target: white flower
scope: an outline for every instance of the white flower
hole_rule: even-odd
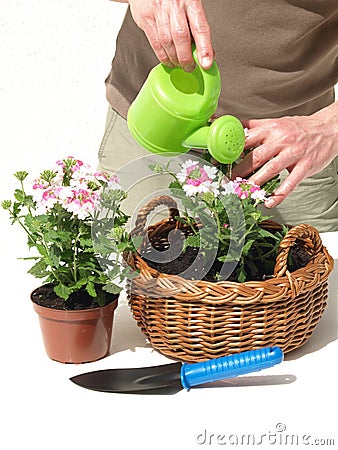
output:
[[[218,183],[213,181],[216,177],[217,173],[217,168],[206,165],[200,168],[198,163],[191,160],[187,160],[182,166],[182,171],[177,174],[177,178],[182,185],[183,189],[189,197],[190,196],[206,193],[210,192],[217,196],[219,194],[219,190]]]
[[[261,189],[260,189],[251,193],[251,198],[256,200],[265,201],[267,197],[266,198],[266,194],[265,190]]]
[[[193,161],[189,159],[184,163],[181,166],[182,170],[177,175],[177,179],[182,183],[184,183],[190,171],[194,168],[198,167],[198,163]]]
[[[203,168],[207,174],[210,179],[213,180],[217,177],[217,175],[218,169],[214,166],[212,166],[204,165]]]
[[[234,184],[232,181],[228,181],[227,177],[221,180],[221,186],[223,190],[222,189],[222,194],[226,195],[229,194],[234,194],[235,192]]]

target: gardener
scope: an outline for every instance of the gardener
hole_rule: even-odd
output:
[[[338,231],[338,102],[334,102],[334,87],[338,80],[338,0],[324,0],[316,2],[278,0],[254,2],[247,0],[230,1],[192,0],[129,0],[129,6],[118,36],[115,55],[110,73],[106,80],[107,98],[110,104],[105,131],[99,154],[100,169],[114,171],[128,162],[148,153],[133,140],[128,131],[126,123],[127,110],[143,84],[151,68],[160,61],[169,67],[180,66],[191,72],[194,67],[190,42],[195,41],[200,65],[207,70],[212,64],[215,53],[221,74],[222,88],[217,115],[231,114],[239,118],[248,130],[246,148],[255,148],[237,167],[232,176],[246,177],[255,169],[260,168],[251,179],[256,183],[262,184],[280,172],[283,182],[266,203],[268,213],[281,223],[310,223],[322,231]],[[152,192],[160,187],[152,186]]]

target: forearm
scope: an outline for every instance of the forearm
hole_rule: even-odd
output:
[[[337,141],[337,146],[338,144],[338,100],[330,105],[320,110],[313,114],[313,117],[318,119],[324,124],[326,124],[329,129],[332,133],[332,136],[335,136]]]
[[[328,156],[328,162],[332,161],[336,157],[338,156],[338,100],[330,105],[318,111],[311,116],[315,121],[315,127],[318,123],[318,130],[320,130],[323,136],[327,136],[326,145],[322,145],[322,152]]]

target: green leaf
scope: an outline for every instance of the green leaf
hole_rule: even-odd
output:
[[[97,292],[96,292],[94,283],[90,282],[89,281],[86,285],[86,290],[91,297],[95,298],[97,296]]]
[[[242,251],[243,256],[246,256],[248,253],[253,244],[254,244],[255,240],[253,239],[249,239],[244,245]]]
[[[184,247],[185,249],[190,246],[191,247],[195,247],[199,248],[200,246],[200,235],[198,234],[194,235],[190,235],[185,239],[184,243]]]
[[[271,233],[268,231],[262,228],[260,228],[257,230],[260,237],[267,238],[271,238],[275,240],[278,240],[278,238],[275,234]]]
[[[81,279],[76,282],[77,283],[72,284],[72,291],[74,292],[80,290],[85,284],[86,286],[87,280],[85,279]]]
[[[47,265],[44,260],[40,260],[30,268],[28,272],[30,274],[37,278],[42,278],[46,277],[50,273],[47,269],[48,266]]]
[[[50,184],[52,180],[56,177],[57,173],[51,170],[45,170],[40,174],[40,178],[45,181],[49,184]]]
[[[161,164],[157,163],[155,164],[150,164],[149,167],[153,172],[158,173],[163,173],[165,171]]]
[[[45,215],[32,216],[28,214],[28,215],[25,216],[24,223],[31,233],[35,234],[40,233],[44,235],[44,237],[47,233],[48,228],[48,217]]]
[[[122,288],[119,286],[113,283],[109,283],[103,287],[103,290],[109,293],[114,294],[119,294],[121,292]]]
[[[184,196],[186,196],[186,195],[183,189],[181,184],[177,181],[179,180],[174,180],[169,184],[169,188],[173,194],[174,195],[178,197],[180,192],[184,193]]]
[[[241,268],[238,274],[237,278],[238,282],[242,283],[243,282],[246,280],[247,276],[246,277],[246,273],[243,266],[242,268],[241,266]]]
[[[14,192],[14,196],[16,200],[20,203],[24,203],[25,199],[25,197],[26,197],[24,192],[20,189],[16,189]]]
[[[12,204],[13,203],[9,200],[4,200],[1,204],[2,208],[6,210],[10,209]]]
[[[278,175],[264,184],[260,187],[266,191],[267,195],[269,195],[273,193],[280,183],[280,179],[279,175]]]
[[[72,292],[72,289],[60,283],[54,287],[54,289],[55,293],[61,298],[65,300],[67,300]]]
[[[132,244],[135,249],[139,248],[143,241],[143,237],[141,236],[133,236],[132,239]],[[130,249],[133,250],[133,248]]]
[[[45,247],[41,244],[40,244],[37,243],[33,245],[37,248],[37,249],[41,256],[46,257],[48,256],[48,253]]]
[[[18,180],[22,182],[28,175],[28,172],[24,171],[17,171],[14,175]]]
[[[55,252],[53,248],[50,248],[49,255],[49,260],[51,263],[52,267],[55,267],[57,269],[59,268],[60,262],[61,257]]]
[[[90,248],[90,250],[93,246],[93,242],[91,238],[80,238],[79,241],[82,248],[88,248],[86,249]]]
[[[121,272],[121,279],[120,281],[122,282],[124,278],[132,279],[138,277],[139,275],[139,271],[130,267],[131,266],[127,266],[123,268]]]

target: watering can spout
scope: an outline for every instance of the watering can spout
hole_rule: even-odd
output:
[[[219,71],[215,61],[210,69],[205,70],[199,66],[197,58],[196,49],[192,52],[196,63],[195,71],[189,73],[178,67],[169,68],[161,64],[154,67],[150,72],[146,81],[128,111],[127,120],[128,127],[135,140],[142,146],[152,152],[163,155],[175,153],[185,153],[192,148],[208,149],[212,157],[220,162],[229,164],[235,161],[243,151],[245,139],[243,128],[239,120],[232,116],[223,116],[216,119],[210,125],[210,118],[217,109],[221,86]]]
[[[210,126],[206,126],[199,128],[187,137],[186,137],[182,143],[185,147],[190,148],[207,149],[213,158],[217,161],[224,164],[230,164],[237,160],[243,151],[245,142],[245,135],[243,127],[240,121],[232,115],[224,115],[214,120]]]

